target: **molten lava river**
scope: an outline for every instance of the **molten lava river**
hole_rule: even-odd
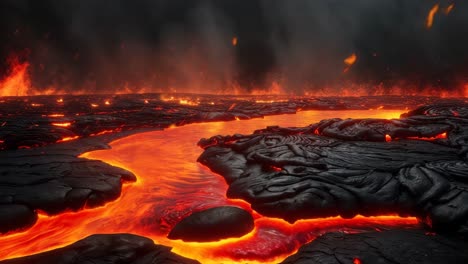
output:
[[[110,143],[112,149],[95,151],[83,154],[82,157],[101,160],[110,164],[132,171],[138,178],[138,182],[125,185],[120,198],[102,207],[52,216],[40,215],[39,219],[33,227],[22,232],[4,235],[0,239],[0,259],[24,256],[65,246],[92,234],[105,233],[132,233],[152,238],[155,243],[173,247],[173,252],[206,263],[276,263],[296,252],[301,245],[311,241],[319,235],[330,231],[357,232],[393,227],[412,227],[418,224],[416,218],[403,218],[395,216],[356,217],[352,219],[343,219],[339,217],[319,219],[301,220],[291,224],[279,219],[265,217],[252,210],[246,201],[226,199],[227,185],[223,178],[195,161],[203,151],[196,145],[200,138],[238,133],[250,134],[255,130],[271,125],[290,126],[304,126],[325,119],[339,116],[343,118],[398,118],[403,111],[375,110],[360,111],[306,111],[291,115],[270,116],[265,118],[241,121],[201,123],[170,128],[166,130],[137,134]],[[235,205],[250,211],[255,219],[255,227],[252,232],[240,238],[231,238],[216,242],[200,243],[186,242],[165,238],[176,223],[193,212],[224,205]]]

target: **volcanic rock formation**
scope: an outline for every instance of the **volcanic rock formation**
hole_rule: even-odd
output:
[[[194,241],[199,242],[216,241],[224,238],[237,237],[241,237],[254,229],[254,220],[250,213],[240,208],[231,206],[223,206],[205,210],[200,212],[197,212],[185,218],[174,227],[169,234],[167,238],[174,239],[181,239],[185,241]]]
[[[218,136],[200,140],[199,145],[206,149],[198,160],[224,177],[229,184],[228,197],[243,199],[251,203],[253,209],[264,215],[282,218],[291,222],[301,219],[334,216],[352,217],[357,214],[368,215],[395,214],[417,216],[434,229],[468,233],[468,178],[467,150],[468,144],[468,104],[452,105],[441,105],[422,106],[399,119],[390,120],[368,119],[330,119],[302,128],[289,128],[271,127],[257,131],[251,135]]]
[[[322,264],[363,263],[396,264],[413,264],[428,263],[435,264],[458,263],[468,263],[468,254],[465,249],[468,248],[468,242],[455,237],[446,237],[439,235],[413,230],[389,230],[391,231],[360,233],[356,234],[332,233],[325,234],[312,242],[304,246],[295,254],[289,257],[282,262],[284,264],[301,264],[318,263]]]
[[[94,161],[76,157],[63,151],[51,151],[47,156],[36,151],[22,150],[20,151],[4,151],[0,153],[0,169],[2,173],[0,179],[0,233],[30,226],[36,222],[38,210],[50,215],[57,214],[66,211],[75,211],[85,208],[90,208],[102,205],[119,197],[121,191],[122,183],[128,181],[135,181],[136,177],[130,172],[123,169],[112,166],[100,161]]]
[[[22,258],[8,260],[0,262],[4,264],[29,264],[33,263],[38,264],[64,263],[69,264],[100,264],[113,263],[144,264],[149,263],[186,264],[194,264],[199,262],[179,256],[171,252],[171,248],[154,244],[151,239],[129,234],[106,234],[102,235],[93,235],[86,238],[66,247]]]

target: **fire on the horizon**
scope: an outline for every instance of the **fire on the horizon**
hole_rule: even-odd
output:
[[[0,237],[0,245],[3,250],[0,259],[23,256],[61,247],[94,233],[115,233],[128,232],[142,235],[152,238],[155,242],[174,247],[173,251],[184,256],[196,259],[204,263],[234,263],[246,261],[250,263],[273,263],[281,260],[295,252],[303,244],[309,242],[322,233],[337,230],[348,232],[357,232],[395,226],[414,227],[419,221],[413,217],[385,216],[359,216],[349,219],[338,217],[319,219],[300,220],[293,224],[280,219],[263,216],[251,209],[246,201],[226,199],[226,184],[222,178],[195,162],[201,151],[194,143],[200,138],[214,133],[247,132],[264,125],[274,122],[280,124],[302,124],[315,121],[314,118],[324,117],[325,112],[302,112],[294,116],[279,116],[269,117],[265,120],[254,120],[238,122],[223,122],[195,124],[163,131],[134,135],[111,143],[112,149],[87,153],[83,157],[102,160],[110,164],[128,169],[137,175],[139,182],[125,186],[119,200],[98,208],[60,214],[55,216],[40,215],[39,220],[32,228]],[[193,212],[221,205],[232,205],[241,207],[250,212],[255,218],[255,227],[252,232],[239,238],[230,238],[216,242],[198,243],[166,239],[168,231],[180,220]],[[398,117],[402,111],[369,110],[371,111],[347,111],[343,114],[349,117],[370,116],[388,118]],[[332,111],[327,113],[330,116],[341,112]]]

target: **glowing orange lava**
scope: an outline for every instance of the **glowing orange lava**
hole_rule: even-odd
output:
[[[65,137],[57,141],[57,143],[65,142],[75,140],[79,138],[79,136],[72,136],[68,137]]]
[[[227,185],[222,177],[213,173],[199,163],[195,162],[202,151],[196,144],[200,138],[221,134],[250,133],[255,130],[272,124],[284,126],[304,126],[328,118],[339,116],[346,118],[396,118],[404,111],[374,110],[366,111],[304,111],[294,115],[269,116],[263,119],[246,120],[237,122],[220,122],[193,124],[166,130],[137,134],[111,143],[112,149],[85,153],[82,157],[102,160],[110,164],[125,168],[135,173],[138,178],[136,183],[124,186],[121,198],[102,207],[52,216],[40,215],[38,222],[31,228],[23,232],[0,236],[0,259],[18,257],[61,247],[95,233],[132,233],[149,237],[157,243],[173,247],[175,253],[207,263],[276,263],[297,251],[302,244],[309,242],[321,234],[332,231],[355,232],[377,228],[396,226],[411,227],[417,224],[417,219],[410,217],[386,216],[368,217],[358,216],[352,219],[344,219],[338,216],[324,219],[301,220],[291,224],[283,220],[265,217],[251,210],[249,204],[243,201],[226,199]],[[255,219],[255,229],[250,233],[240,238],[226,239],[218,242],[200,243],[188,243],[178,240],[170,240],[165,237],[176,223],[193,212],[222,205],[235,205],[250,211]]]

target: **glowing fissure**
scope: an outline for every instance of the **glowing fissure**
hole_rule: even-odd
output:
[[[0,237],[0,259],[12,258],[41,252],[65,246],[92,234],[101,233],[131,233],[149,237],[157,243],[173,247],[175,253],[207,263],[237,263],[241,262],[256,263],[276,263],[297,251],[301,245],[310,241],[319,235],[330,231],[359,232],[394,226],[411,227],[418,223],[415,217],[404,218],[396,216],[356,217],[352,219],[344,219],[337,217],[321,219],[301,220],[291,225],[284,220],[264,217],[250,209],[249,204],[241,200],[233,200],[226,198],[227,185],[222,177],[213,173],[196,161],[202,150],[195,145],[200,138],[220,134],[248,133],[273,124],[284,126],[303,126],[328,118],[339,116],[346,118],[396,118],[404,111],[370,110],[366,111],[306,111],[293,115],[270,116],[262,119],[234,122],[221,122],[194,124],[165,130],[134,135],[111,143],[112,149],[84,153],[82,157],[102,160],[110,164],[127,169],[135,173],[138,179],[136,183],[124,186],[121,198],[102,207],[52,216],[40,215],[37,224],[23,232],[8,234]],[[242,237],[207,243],[188,243],[181,241],[171,241],[165,237],[175,224],[193,212],[224,205],[233,205],[241,207],[251,212],[255,219],[255,229],[250,233]]]
[[[424,140],[431,141],[439,139],[446,139],[447,137],[447,133],[445,132],[440,134],[439,134],[432,137],[406,137],[401,139],[421,140]],[[392,138],[392,136],[387,134],[385,137],[386,142],[390,142],[393,140],[397,140],[401,138]]]

